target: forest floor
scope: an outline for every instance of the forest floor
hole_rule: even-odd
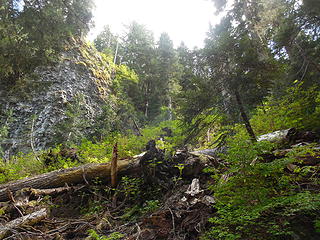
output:
[[[116,188],[111,188],[109,184],[105,184],[99,178],[77,185],[48,189],[41,189],[25,188],[14,193],[7,191],[10,200],[1,204],[0,220],[3,225],[0,229],[0,239],[111,239],[198,239],[201,233],[208,228],[208,219],[214,210],[212,206],[214,199],[207,187],[211,180],[210,174],[203,174],[202,169],[217,163],[210,157],[198,156],[185,151],[180,151],[170,163],[163,159],[163,155],[159,150],[155,156],[147,156],[159,160],[158,166],[144,167],[142,172],[123,177]],[[150,159],[138,159],[142,162]]]
[[[110,240],[120,239],[135,240],[139,239],[150,240],[162,239],[183,240],[199,239],[202,234],[210,229],[211,225],[208,220],[216,213],[215,204],[216,200],[213,196],[212,186],[217,183],[205,169],[212,168],[218,169],[223,172],[228,168],[228,163],[222,159],[204,154],[192,153],[185,150],[178,151],[172,159],[165,160],[163,152],[157,149],[152,152],[148,151],[139,160],[142,167],[140,172],[135,172],[129,176],[123,176],[114,189],[99,178],[88,181],[84,178],[83,183],[48,189],[41,189],[25,188],[15,192],[7,191],[9,201],[0,202],[0,239],[32,239],[61,240],[65,239]],[[306,153],[298,162],[304,166],[320,166],[320,148],[318,143],[313,147],[316,154]],[[283,157],[292,150],[293,145],[289,148],[276,150],[274,155],[263,155],[263,161],[271,161]],[[288,164],[285,169],[288,174],[292,174],[298,165]],[[298,145],[311,144],[305,143],[302,139]],[[226,182],[229,175],[222,175]]]

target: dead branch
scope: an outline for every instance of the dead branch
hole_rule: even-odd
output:
[[[118,153],[118,145],[116,142],[113,148],[113,151],[111,165],[111,184],[112,188],[115,188],[117,184],[117,169]]]
[[[3,226],[0,227],[0,239],[2,239],[9,235],[13,230],[20,227],[24,225],[33,225],[38,222],[45,218],[47,215],[47,211],[44,207],[43,209],[25,216],[18,218],[10,222],[9,222]]]

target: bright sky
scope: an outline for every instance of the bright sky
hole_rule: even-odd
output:
[[[96,6],[94,17],[96,27],[89,33],[89,39],[93,40],[98,33],[102,30],[104,25],[110,25],[112,32],[116,34],[121,35],[125,30],[124,26],[135,20],[140,24],[144,25],[155,34],[155,40],[157,41],[162,32],[167,32],[170,36],[176,46],[180,45],[181,41],[184,41],[186,45],[190,48],[203,46],[203,41],[209,28],[209,23],[216,24],[219,18],[214,15],[215,9],[211,0],[207,0],[95,0]]]

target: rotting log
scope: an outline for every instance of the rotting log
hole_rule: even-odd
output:
[[[47,210],[44,208],[40,210],[22,217],[16,219],[10,222],[9,222],[3,226],[0,227],[0,239],[2,239],[9,235],[12,230],[19,227],[27,225],[33,225],[38,222],[45,218],[47,215]]]
[[[108,181],[111,175],[111,163],[102,163],[100,164],[88,164],[77,167],[67,169],[63,169],[23,179],[5,184],[0,184],[0,202],[9,200],[8,192],[14,193],[19,190],[25,188],[29,188],[42,189],[62,187],[66,185],[70,185],[77,184],[100,178],[103,180]],[[117,171],[119,176],[132,175],[140,172],[141,168],[139,162],[139,158],[132,158],[134,159],[119,160],[117,166]]]
[[[19,190],[27,188],[36,189],[50,189],[74,185],[84,183],[88,184],[88,182],[98,178],[106,184],[110,184],[112,172],[112,165],[110,161],[109,163],[93,164],[88,164],[77,167],[67,169],[63,169],[39,175],[0,185],[0,202],[9,200],[11,195],[15,195]],[[174,176],[179,175],[179,171],[176,167],[177,164],[182,163],[184,164],[183,172],[182,176],[185,177],[195,176],[201,173],[202,169],[206,167],[208,162],[213,163],[212,159],[210,158],[203,159],[197,156],[191,155],[187,152],[184,154],[176,154],[171,161],[162,160],[161,163],[155,166],[148,166],[147,162],[155,157],[154,153],[152,153],[153,149],[149,149],[148,151],[130,159],[120,160],[117,161],[117,175],[119,179],[124,176],[145,177],[149,175],[143,173],[151,167],[153,173],[150,177],[154,180],[170,180]],[[157,151],[158,154],[165,154],[161,151]]]
[[[304,131],[298,130],[294,128],[289,128],[291,129],[281,130],[277,131],[266,134],[259,136],[257,140],[260,141],[280,142],[286,142],[290,144],[290,145],[300,143],[307,143],[316,142],[319,140],[319,136],[316,132],[310,131]]]

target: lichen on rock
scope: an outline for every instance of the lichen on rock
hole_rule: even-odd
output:
[[[93,47],[81,41],[74,40],[72,47],[68,49],[62,54],[58,63],[52,66],[48,66],[38,67],[32,75],[25,76],[13,86],[0,89],[0,115],[8,110],[12,111],[12,121],[8,124],[9,130],[7,139],[2,141],[1,145],[4,150],[6,158],[17,152],[27,152],[31,150],[31,141],[36,151],[44,149],[57,143],[57,129],[65,121],[73,117],[78,117],[82,122],[82,135],[90,134],[90,127],[93,123],[95,118],[102,112],[102,106],[108,105],[112,108],[114,103],[111,97],[110,87],[112,80],[112,69],[111,62],[106,57],[102,57]],[[72,109],[76,104],[80,105],[79,109]],[[68,136],[68,131],[64,134]]]

